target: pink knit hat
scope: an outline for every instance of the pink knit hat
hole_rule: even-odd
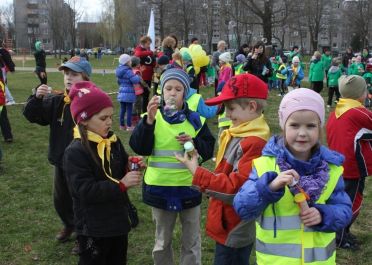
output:
[[[319,94],[314,91],[310,89],[305,88],[301,88],[293,90],[284,96],[280,104],[278,113],[279,117],[279,124],[283,130],[287,120],[292,113],[296,111],[303,110],[309,110],[315,112],[319,117],[322,126],[324,125],[325,119],[325,113],[324,102],[323,98]]]
[[[74,120],[78,124],[82,121],[87,120],[93,116],[94,114],[98,113],[103,109],[109,107],[114,107],[110,97],[92,82],[88,81],[76,82],[78,83],[73,84],[70,90],[69,95],[71,102],[70,110]]]

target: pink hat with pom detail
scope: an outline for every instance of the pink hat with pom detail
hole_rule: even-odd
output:
[[[88,81],[81,81],[83,82],[78,82],[72,85],[69,94],[71,100],[71,104],[70,108],[73,119],[78,124],[82,121],[90,119],[94,115],[104,109],[108,107],[114,107],[111,98],[103,91],[92,82]]]
[[[319,94],[314,91],[310,89],[304,88],[301,88],[293,90],[284,96],[280,104],[278,113],[279,117],[279,123],[281,128],[284,129],[287,120],[291,114],[297,111],[303,110],[307,110],[315,112],[319,117],[322,127],[324,126],[325,120],[325,113],[324,102],[323,98]]]

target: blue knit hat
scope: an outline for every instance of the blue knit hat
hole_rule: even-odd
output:
[[[173,79],[178,81],[181,82],[185,90],[184,93],[184,99],[186,96],[190,88],[190,79],[186,72],[184,70],[176,68],[170,68],[163,73],[160,80],[160,84],[162,93],[163,95],[163,92],[164,84],[168,81]]]

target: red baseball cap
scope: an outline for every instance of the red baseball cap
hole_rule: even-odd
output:
[[[232,77],[224,86],[219,96],[207,100],[204,102],[208,105],[217,105],[224,101],[241,98],[250,98],[267,99],[268,95],[268,85],[259,78],[251,74],[245,73],[247,74],[242,74]]]

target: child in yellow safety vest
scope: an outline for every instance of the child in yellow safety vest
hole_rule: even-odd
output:
[[[204,161],[212,157],[215,140],[211,134],[205,121],[198,113],[190,110],[185,102],[186,96],[190,87],[188,74],[181,69],[171,68],[163,73],[160,84],[162,91],[160,101],[157,95],[151,99],[147,107],[147,113],[133,131],[130,140],[130,145],[134,152],[148,157],[143,186],[143,201],[152,208],[153,219],[156,225],[155,238],[155,245],[153,249],[153,259],[155,265],[174,264],[172,246],[172,238],[177,217],[179,217],[182,225],[180,265],[201,265],[200,215],[201,193],[192,187],[192,176],[185,166],[176,160],[174,153],[184,153],[184,143],[191,141]]]
[[[287,57],[285,56],[281,57],[279,55],[277,59],[279,66],[276,72],[276,77],[278,81],[278,84],[280,92],[279,96],[284,96],[284,95],[287,91],[286,81],[287,77],[287,74],[282,74],[282,71],[286,69]]]
[[[350,199],[344,190],[344,182],[342,177],[344,156],[327,148],[319,142],[325,119],[324,99],[317,93],[305,88],[299,88],[290,92],[283,97],[279,107],[279,122],[284,136],[273,136],[264,148],[260,158],[253,160],[253,168],[248,180],[234,198],[234,207],[239,216],[245,221],[256,220],[256,256],[258,265],[276,264],[281,265],[305,264],[336,265],[336,237],[335,232],[341,230],[350,223],[352,215]]]

